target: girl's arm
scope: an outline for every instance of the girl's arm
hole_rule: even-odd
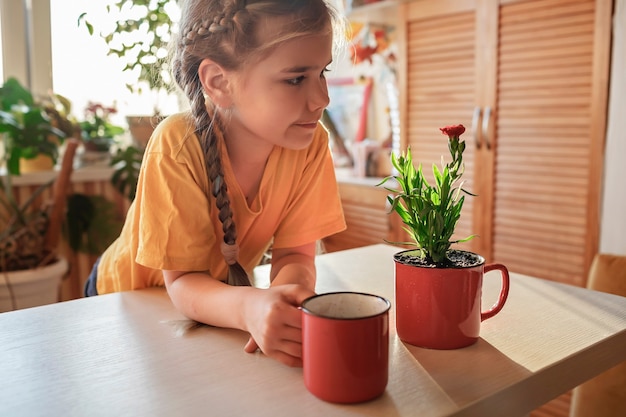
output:
[[[245,325],[245,313],[242,307],[247,299],[254,296],[255,289],[251,287],[233,287],[215,279],[205,272],[164,271],[163,275],[166,288],[171,299],[176,308],[187,317],[193,320],[216,326],[246,330]]]
[[[304,299],[314,294],[311,286],[315,284],[313,263],[299,250],[283,253],[279,251],[280,268],[275,271],[282,271],[276,278],[270,289],[260,289],[252,287],[235,287],[214,279],[204,272],[163,271],[166,288],[173,303],[188,318],[214,326],[241,329],[250,333],[251,337],[245,349],[248,353],[254,351],[259,347],[266,355],[290,366],[302,366],[301,329],[301,314],[298,308]],[[290,262],[305,262],[301,265],[291,265]]]

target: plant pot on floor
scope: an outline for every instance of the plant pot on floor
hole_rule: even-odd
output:
[[[55,303],[59,301],[59,290],[61,282],[70,267],[65,258],[60,258],[48,265],[42,267],[31,269],[7,272],[0,272],[0,313],[20,309]]]
[[[465,347],[475,343],[479,337],[481,322],[496,315],[503,307],[507,298],[509,289],[509,276],[507,268],[501,264],[485,264],[484,258],[472,252],[457,250],[448,251],[450,261],[463,260],[462,266],[447,267],[424,265],[417,250],[405,250],[394,255],[395,271],[395,305],[397,333],[401,340],[415,346],[434,349],[453,349]],[[502,285],[498,301],[487,311],[481,312],[482,283],[484,274],[493,270],[499,270],[502,281]]]

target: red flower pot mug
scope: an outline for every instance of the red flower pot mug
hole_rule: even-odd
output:
[[[385,391],[388,379],[389,329],[389,317],[390,301],[375,295],[351,292],[335,292],[316,295],[305,300],[302,304],[303,372],[305,385],[312,394],[325,401],[336,403],[353,403],[366,401],[378,397]]]
[[[481,322],[496,315],[503,308],[509,293],[509,272],[503,264],[485,264],[485,260],[481,256],[470,253],[478,259],[479,264],[475,266],[452,268],[423,267],[401,262],[402,255],[411,251],[403,251],[394,255],[395,269],[395,304],[397,333],[402,341],[416,346],[437,349],[454,349],[471,345],[478,340]],[[493,270],[499,270],[502,282],[499,298],[490,310],[481,312],[482,283],[484,274]]]

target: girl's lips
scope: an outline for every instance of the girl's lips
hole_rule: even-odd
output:
[[[297,126],[298,126],[309,129],[313,129],[317,127],[317,122],[311,122],[307,123],[298,123]]]

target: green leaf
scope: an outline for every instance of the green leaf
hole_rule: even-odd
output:
[[[433,173],[435,180],[435,182],[437,186],[440,186],[442,181],[442,177],[441,173],[436,165],[433,165]]]

